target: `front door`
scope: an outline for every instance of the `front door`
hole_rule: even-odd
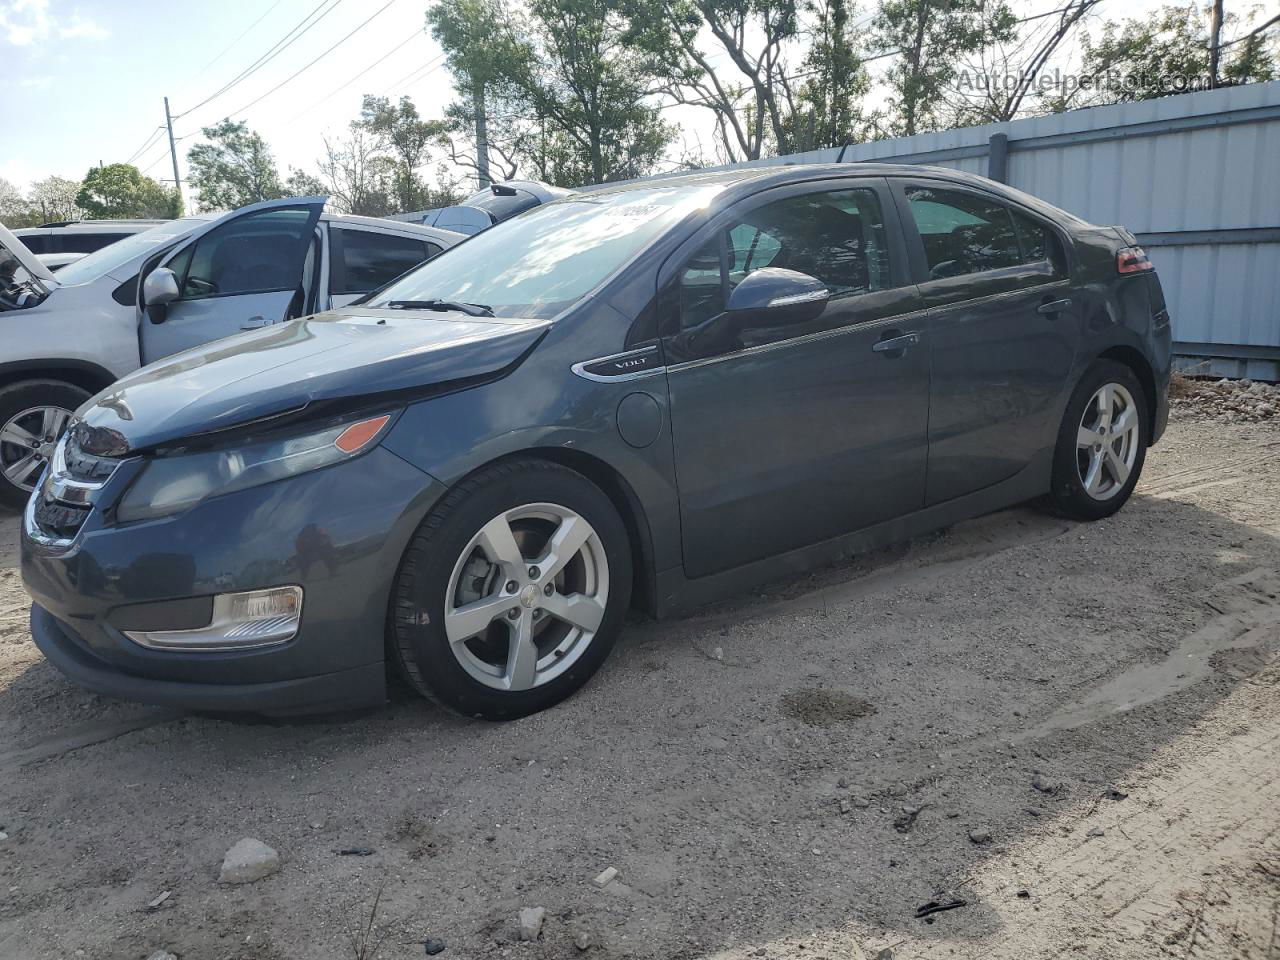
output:
[[[1078,341],[1080,306],[1072,299],[1065,245],[1052,225],[1030,213],[982,192],[939,188],[936,183],[904,182],[900,195],[908,224],[908,244],[919,274],[919,288],[928,311],[928,331],[932,352],[927,501],[931,506],[984,488],[1016,475],[1038,456],[1050,456]]]
[[[181,295],[162,309],[140,317],[140,346],[144,364],[241,331],[275,324],[302,313],[308,292],[304,277],[304,263],[312,246],[323,198],[309,200],[270,201],[234,212],[200,229],[182,246],[144,267],[139,282],[156,266],[167,266],[175,275]]]
[[[928,344],[919,338],[923,319],[917,290],[908,282],[896,216],[883,179],[860,177],[822,186],[808,184],[769,191],[736,206],[706,226],[694,252],[681,260],[661,301],[670,325],[664,338],[686,575],[699,577],[820,541],[919,509],[923,504],[927,446]],[[729,291],[752,270],[772,266],[797,270],[822,280],[832,296],[822,316],[797,327],[758,327],[724,332],[723,314]],[[879,347],[886,340],[898,340],[897,349]]]

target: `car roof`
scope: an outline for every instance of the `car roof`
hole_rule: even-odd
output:
[[[336,214],[326,213],[320,218],[328,222],[383,229],[401,233],[415,234],[425,237],[456,243],[466,238],[466,235],[455,231],[402,221],[383,218],[348,214]]]
[[[938,179],[995,193],[1026,206],[1054,219],[1066,219],[1078,224],[1086,223],[1076,216],[1024,192],[984,177],[944,167],[874,162],[836,163],[815,164],[777,164],[680,173],[582,188],[582,193],[592,196],[677,185],[691,186],[721,184],[726,187],[726,201],[732,202],[734,193],[752,193],[769,187],[834,177],[849,178],[863,176]]]
[[[136,219],[134,220],[99,220],[73,221],[45,224],[38,227],[17,229],[13,231],[16,236],[61,233],[91,233],[114,232],[128,233],[141,232],[171,221],[164,219]]]

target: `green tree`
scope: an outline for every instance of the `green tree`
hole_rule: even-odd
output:
[[[510,89],[509,77],[523,74],[527,69],[530,52],[509,27],[515,18],[500,0],[440,0],[427,10],[427,26],[446,54],[446,62],[461,100],[450,107],[451,129],[472,142],[474,149],[468,153],[453,146],[451,152],[456,161],[473,169],[480,186],[491,182],[490,163],[491,141],[489,127],[492,116],[511,113],[504,109]],[[504,130],[508,151],[515,145],[512,130]]]
[[[86,212],[78,203],[77,198],[81,184],[75,181],[56,176],[50,176],[32,184],[28,196],[28,201],[33,210],[38,210],[42,222],[82,219]]]
[[[658,108],[647,102],[653,91],[652,78],[660,69],[654,54],[635,41],[638,28],[615,0],[532,0],[531,59],[508,75],[509,83],[527,103],[531,113],[548,125],[544,138],[551,181],[569,186],[638,177],[649,173],[673,138],[675,129],[662,121]]]
[[[392,103],[388,98],[365,95],[359,121],[393,157],[395,167],[392,179],[392,189],[398,213],[421,209],[428,204],[431,192],[418,171],[427,160],[429,148],[433,143],[439,142],[446,132],[445,122],[423,120],[409,97],[401,97],[398,103]]]
[[[889,129],[895,135],[910,136],[922,131],[936,128],[944,101],[943,95],[956,76],[958,60],[988,44],[1012,39],[1017,19],[1007,4],[1001,0],[989,3],[984,0],[883,0],[873,23],[873,43],[882,53],[895,55],[884,79],[890,91],[890,101],[895,113]]]
[[[75,198],[75,203],[91,218],[174,218],[182,215],[182,200],[177,190],[171,189],[144,175],[132,164],[117,163],[91,169],[86,176]]]
[[[812,0],[805,9],[814,21],[807,31],[811,43],[802,66],[805,79],[796,99],[795,110],[785,121],[789,139],[796,150],[811,150],[844,145],[861,139],[863,120],[861,104],[870,87],[870,81],[856,46],[849,22],[850,10],[847,0]]]
[[[1210,48],[1211,26],[1195,4],[1184,6],[1165,6],[1146,17],[1107,24],[1097,42],[1085,34],[1082,43],[1083,74],[1091,79],[1093,85],[1058,103],[1060,107],[1154,99],[1212,85]],[[1261,31],[1248,33],[1236,41],[1221,41],[1220,77],[1230,83],[1262,82],[1274,77],[1277,62]],[[1233,14],[1223,19],[1223,32],[1239,23]]]
[[[245,123],[225,119],[215,126],[203,128],[201,132],[208,142],[197,144],[188,152],[189,182],[198,194],[200,208],[204,210],[234,209],[252,203],[285,196],[271,151],[260,135],[249,129]]]
[[[770,153],[792,153],[794,124],[790,116],[796,108],[788,55],[802,35],[800,0],[630,0],[633,20],[647,26],[637,33],[637,39],[658,55],[655,62],[659,69],[655,77],[663,92],[677,104],[695,105],[713,112],[717,139],[726,161],[755,159]]]
[[[11,229],[15,229],[38,225],[41,221],[38,211],[33,210],[28,200],[16,186],[4,178],[0,178],[0,222]]]

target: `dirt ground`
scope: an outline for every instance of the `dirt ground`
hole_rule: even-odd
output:
[[[361,716],[281,723],[188,716],[104,700],[65,683],[31,644],[15,557],[16,517],[0,517],[0,832],[0,958],[145,958],[163,949],[185,960],[360,957],[346,929],[370,921],[382,960],[423,956],[426,938],[445,940],[444,957],[829,958],[1280,958],[1280,425],[1181,417],[1153,453],[1135,498],[1115,519],[1077,526],[1028,508],[1012,509],[670,624],[634,623],[611,661],[578,697],[544,714],[504,726],[457,720],[399,693],[388,708]],[[249,886],[216,883],[224,851],[248,835],[280,851],[281,871]],[[547,909],[540,940],[517,943],[517,913],[526,906]],[[600,890],[592,879],[612,865],[619,878]],[[964,904],[917,919],[922,906]]]

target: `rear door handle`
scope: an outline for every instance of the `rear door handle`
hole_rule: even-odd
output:
[[[1069,299],[1060,299],[1042,303],[1037,309],[1040,314],[1052,315],[1068,309],[1073,302]]]
[[[908,347],[918,344],[921,336],[917,333],[910,333],[903,335],[881,340],[875,343],[872,348],[873,352],[881,353],[892,352],[902,352]]]

